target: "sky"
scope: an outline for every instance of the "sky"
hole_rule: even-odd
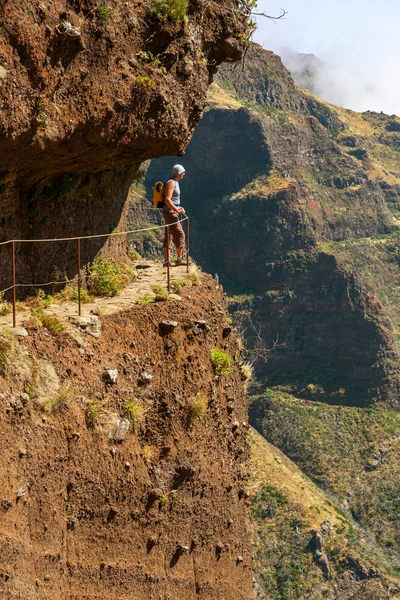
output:
[[[281,7],[289,12],[284,19],[274,22],[258,17],[258,29],[252,39],[268,49],[282,55],[284,47],[297,52],[314,54],[325,64],[318,79],[318,93],[327,100],[358,111],[371,110],[400,115],[400,0],[383,0],[379,2],[370,0],[279,0],[260,0],[256,12],[264,11],[272,15],[278,15]]]

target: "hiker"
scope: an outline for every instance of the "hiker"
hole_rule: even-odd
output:
[[[165,228],[164,245],[163,243],[164,253],[164,266],[168,266],[168,249],[170,246],[170,239],[171,235],[176,248],[177,258],[174,265],[180,265],[183,261],[183,253],[185,245],[185,237],[179,217],[180,214],[185,214],[184,208],[180,206],[180,189],[179,182],[185,177],[185,168],[178,164],[173,166],[172,171],[172,177],[165,182],[164,193],[164,205],[162,213],[165,223],[171,227]]]

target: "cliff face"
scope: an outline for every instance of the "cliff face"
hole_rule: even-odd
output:
[[[226,308],[220,288],[209,276],[203,276],[203,283],[178,300],[173,299],[101,318],[104,333],[99,340],[72,330],[57,334],[31,323],[28,336],[20,342],[1,335],[0,386],[1,427],[0,502],[0,595],[3,600],[51,597],[56,600],[181,598],[238,599],[252,597],[252,556],[248,518],[247,474],[248,470],[247,416],[237,342],[226,321]],[[232,373],[216,377],[210,358],[211,348],[221,349],[232,358]],[[130,417],[130,430],[119,441],[115,426],[123,414]],[[111,369],[119,371],[115,382],[106,372]],[[175,325],[161,325],[175,319]]]
[[[195,223],[191,251],[209,271],[218,272],[229,293],[235,296],[232,307],[246,330],[250,345],[258,342],[264,348],[275,348],[268,355],[268,362],[257,361],[258,375],[272,384],[292,384],[297,394],[307,396],[306,385],[318,385],[322,400],[363,405],[375,400],[397,404],[399,360],[396,333],[399,324],[395,302],[399,270],[388,248],[397,248],[399,169],[395,134],[396,119],[372,113],[361,115],[328,105],[296,86],[277,56],[255,45],[249,50],[243,75],[231,68],[223,68],[218,77],[218,88],[212,88],[208,109],[189,147],[184,162],[188,172],[184,187],[185,203]],[[150,167],[149,180],[168,167],[165,159]],[[371,259],[367,258],[366,246],[371,247]]]
[[[182,185],[183,203],[192,218],[191,252],[210,272],[217,272],[228,293],[232,317],[240,327],[256,371],[250,409],[250,421],[264,437],[298,465],[314,481],[293,481],[287,459],[272,449],[273,457],[255,441],[252,470],[254,497],[252,516],[256,547],[257,598],[377,598],[398,595],[400,533],[398,518],[399,469],[399,424],[398,401],[399,369],[399,212],[400,158],[398,153],[399,119],[376,113],[357,114],[325,103],[295,85],[279,58],[257,46],[251,46],[242,77],[236,70],[222,69],[217,86],[213,86],[205,114],[182,161],[188,173]],[[174,159],[153,162],[147,178],[150,183],[167,173]],[[320,493],[331,495],[321,501]]]
[[[138,2],[99,4],[93,0],[75,0],[46,4],[27,1],[2,1],[0,8],[0,110],[1,206],[0,239],[63,237],[105,233],[117,227],[125,228],[127,193],[141,163],[148,158],[183,152],[202,113],[207,86],[218,65],[225,60],[239,60],[241,53],[241,36],[247,31],[246,19],[240,15],[233,0],[202,3],[195,0],[189,1],[186,20],[162,19],[160,13],[149,11],[151,3]],[[37,282],[38,278],[49,277],[57,271],[75,275],[74,248],[47,245],[28,252],[18,247],[17,265],[20,281]],[[4,288],[9,284],[9,258],[2,255],[1,269]],[[83,247],[84,261],[90,260],[100,249],[99,245],[88,243]]]

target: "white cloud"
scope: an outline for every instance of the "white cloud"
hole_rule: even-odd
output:
[[[314,53],[321,61],[316,80],[316,93],[329,101],[359,111],[368,110],[383,111],[389,114],[395,113],[400,115],[400,80],[398,76],[400,57],[400,37],[398,33],[398,24],[400,17],[400,4],[395,0],[383,0],[379,3],[368,0],[341,0],[322,4],[322,0],[281,0],[283,7],[289,11],[286,19],[275,24],[265,19],[259,19],[259,27],[254,40],[281,55],[285,46],[296,52]],[[265,0],[260,0],[259,8],[273,14],[279,13],[279,6]]]

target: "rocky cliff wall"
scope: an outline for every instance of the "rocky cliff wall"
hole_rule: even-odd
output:
[[[103,332],[100,340],[73,330],[57,334],[31,323],[28,337],[18,340],[0,335],[0,400],[0,595],[3,600],[52,599],[56,600],[127,599],[250,599],[252,586],[252,554],[248,516],[247,476],[248,472],[247,411],[240,368],[240,353],[234,333],[228,323],[224,297],[215,281],[204,275],[201,285],[183,293],[183,298],[142,306],[101,319]],[[212,348],[223,350],[232,358],[232,373],[216,376],[209,356]],[[126,412],[129,404],[130,432],[116,434],[116,424]]]
[[[202,113],[208,84],[218,65],[225,60],[238,60],[247,23],[234,0],[202,3],[195,0],[188,2],[187,20],[162,19],[157,12],[149,12],[150,2],[106,3],[99,5],[93,0],[74,0],[49,2],[4,0],[0,6],[0,154],[2,166],[0,176],[0,239],[52,238],[105,233],[126,226],[126,200],[129,187],[143,161],[157,156],[182,153]],[[46,245],[28,249],[18,246],[17,267],[20,282],[36,282],[59,271],[70,276],[76,273],[75,249]],[[1,257],[1,286],[8,287],[10,280],[9,258],[4,252]],[[88,243],[83,245],[83,259],[86,263],[100,250],[102,243]]]

